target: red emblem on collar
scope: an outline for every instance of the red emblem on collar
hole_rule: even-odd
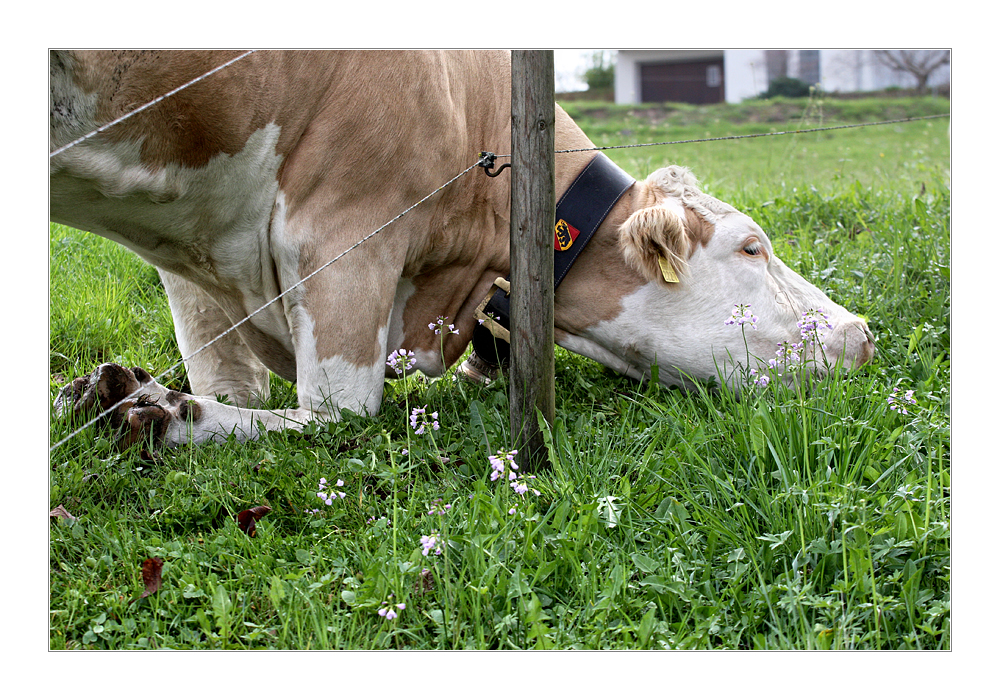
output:
[[[559,219],[555,225],[555,249],[559,251],[564,251],[568,249],[572,246],[580,232],[578,230],[563,219]]]

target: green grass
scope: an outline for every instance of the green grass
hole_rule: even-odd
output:
[[[774,194],[798,188],[814,188],[822,192],[835,192],[856,182],[865,187],[896,188],[903,184],[947,178],[949,163],[948,119],[932,120],[790,135],[607,151],[608,155],[634,175],[643,176],[668,161],[690,167],[712,195],[732,199],[742,196],[755,201],[769,200]],[[691,106],[682,104],[629,106],[598,103],[567,103],[563,105],[597,146],[702,139],[816,128],[949,113],[949,102],[943,98],[879,100],[783,99],[744,102],[736,105]]]
[[[691,166],[711,192],[749,212],[770,233],[779,256],[850,309],[867,316],[880,348],[873,363],[847,378],[826,379],[806,393],[777,383],[736,398],[725,390],[681,392],[637,384],[557,348],[557,418],[549,433],[553,471],[537,474],[524,498],[490,477],[488,456],[509,447],[506,386],[478,387],[415,377],[388,383],[382,409],[375,419],[356,417],[299,433],[270,434],[254,444],[205,445],[163,452],[151,461],[113,451],[106,435],[91,429],[51,453],[50,501],[77,517],[50,525],[50,648],[649,649],[947,649],[951,648],[950,459],[950,185],[946,119],[823,134],[608,152],[636,176],[674,160]],[[125,250],[95,236],[51,226],[51,395],[63,381],[109,360],[161,371],[178,360],[165,298],[154,271]],[[723,109],[697,108],[698,123],[648,126],[624,113],[579,119],[598,144],[752,132],[762,126]],[[408,430],[408,408],[425,405],[439,412],[441,429],[430,438]],[[273,507],[251,538],[238,529],[231,515],[260,503]],[[148,556],[164,560],[161,590],[144,598],[140,566]],[[320,478],[343,480],[346,497],[326,506],[315,496]],[[896,386],[916,392],[908,416],[892,412],[886,400]],[[273,378],[273,407],[294,404],[294,387]],[[439,555],[422,556],[420,537],[436,533],[447,544]],[[376,612],[389,600],[407,605],[391,622]],[[894,102],[861,118],[877,119],[901,108]],[[805,121],[795,114],[771,125],[783,130]],[[54,442],[69,430],[54,420],[50,433]],[[184,389],[183,372],[168,381]]]

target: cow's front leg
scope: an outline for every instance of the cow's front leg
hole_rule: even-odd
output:
[[[299,408],[280,410],[249,409],[220,403],[211,397],[195,396],[163,388],[142,368],[129,369],[105,363],[87,377],[79,378],[62,389],[56,400],[57,414],[82,413],[98,409],[104,412],[119,403],[106,420],[116,428],[120,447],[146,441],[169,447],[193,442],[224,441],[231,435],[240,441],[257,438],[264,430],[301,429],[308,423],[339,420],[342,409],[369,416],[377,412],[381,402],[387,353],[386,344],[392,294],[372,294],[370,288],[347,283],[340,297],[325,295],[307,282],[303,291],[286,296],[287,313],[293,324]]]
[[[118,448],[124,449],[136,443],[145,443],[168,447],[194,442],[225,441],[231,434],[239,441],[257,438],[263,430],[300,429],[309,422],[324,417],[307,410],[296,409],[277,411],[245,409],[221,403],[210,397],[196,396],[171,390],[159,384],[141,368],[128,369],[114,364],[103,364],[86,377],[78,378],[61,389],[55,401],[57,415],[64,417],[76,414],[86,416],[112,409],[101,421],[114,429]]]
[[[324,420],[339,420],[342,409],[364,415],[374,415],[380,406],[386,373],[388,323],[392,296],[388,292],[389,302],[377,301],[379,294],[352,299],[356,290],[344,289],[336,298],[317,295],[317,289],[308,290],[288,305],[288,315],[292,322],[295,341],[296,379],[299,408],[313,413]]]

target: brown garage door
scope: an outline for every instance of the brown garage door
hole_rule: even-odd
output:
[[[640,70],[641,102],[661,102],[668,101],[704,104],[724,102],[724,83],[723,62],[721,58],[715,60],[657,64],[642,64]]]

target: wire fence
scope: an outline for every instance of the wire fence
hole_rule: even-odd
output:
[[[950,117],[950,113],[933,115],[912,117],[881,121],[822,127],[773,132],[765,132],[743,135],[731,135],[727,136],[648,143],[597,147],[592,148],[559,150],[555,153],[566,153],[597,150],[609,150],[642,147],[699,143],[756,138],[790,135],[856,128],[870,126],[876,126]]]
[[[378,234],[416,208],[476,168],[491,165],[494,158],[510,158],[510,154],[501,155],[485,152],[480,154],[477,161],[370,233],[245,317],[155,377],[157,382],[249,321],[255,316]],[[894,124],[949,117],[949,113],[881,121],[774,132],[764,132],[752,134],[609,146],[556,150],[555,154],[710,142],[779,136]],[[257,50],[250,50],[108,123],[56,149],[49,154],[51,158],[103,132],[194,84],[253,54]],[[136,397],[138,390],[135,394],[125,397],[86,422],[49,447],[50,453]]]

